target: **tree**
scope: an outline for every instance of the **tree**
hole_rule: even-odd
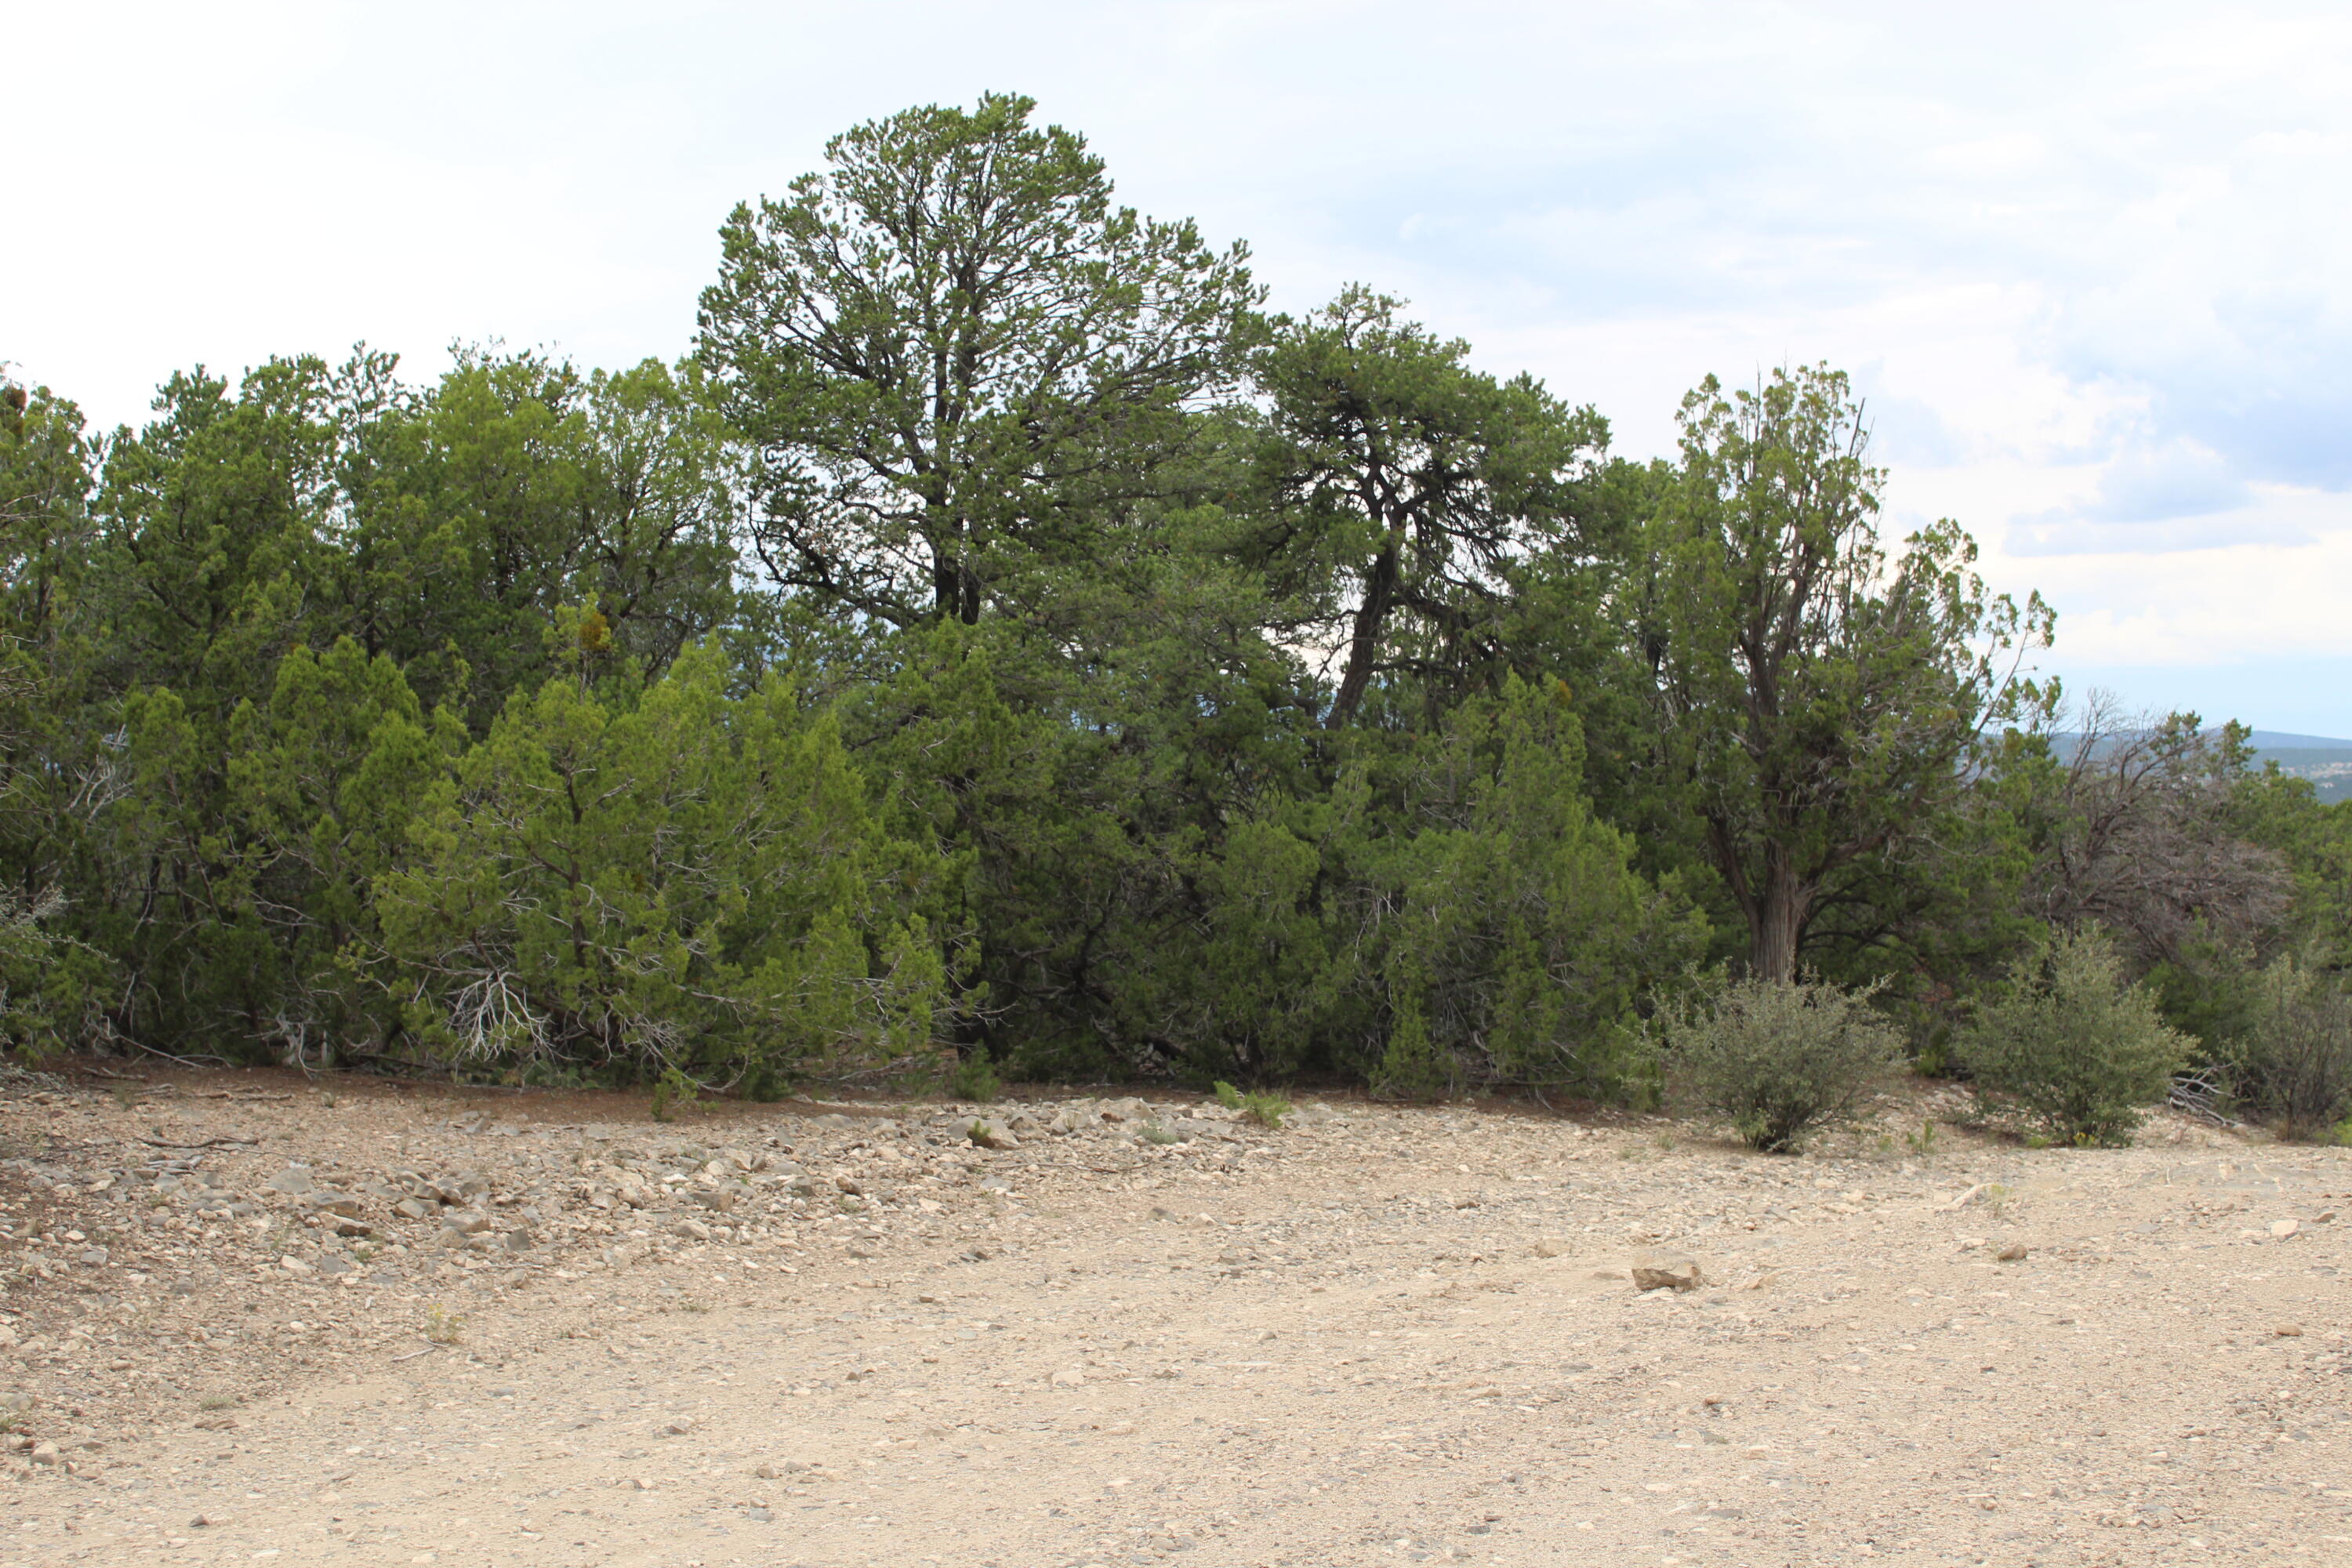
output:
[[[1625,609],[1649,660],[1660,781],[1701,824],[1706,853],[1748,929],[1748,968],[1759,979],[1791,980],[1821,901],[1876,862],[1900,861],[1966,785],[1970,752],[1990,729],[2037,710],[2043,694],[2019,672],[2024,651],[2048,643],[2053,616],[2036,595],[2023,607],[1989,593],[1972,569],[1975,543],[1948,521],[1914,533],[1896,557],[1882,542],[1877,521],[1884,475],[1864,461],[1868,433],[1843,374],[1821,367],[1776,370],[1755,389],[1727,396],[1712,376],[1684,400],[1680,471],[1644,541],[1654,574]]]
[[[804,715],[780,677],[732,696],[725,659],[705,643],[639,694],[593,691],[574,668],[517,698],[421,809],[409,864],[383,878],[376,901],[390,981],[407,996],[412,1026],[444,1058],[485,1069],[552,1065],[642,1077],[673,1068],[709,1079],[771,1081],[814,1058],[838,1067],[927,1052],[946,965],[923,912],[947,867],[926,847],[892,836],[844,751],[831,714]]]
[[[720,279],[701,297],[699,354],[717,380],[726,415],[767,458],[752,547],[777,585],[818,595],[830,608],[904,626],[940,617],[971,622],[1038,563],[1084,562],[1090,531],[1186,438],[1185,405],[1232,377],[1256,299],[1241,247],[1214,254],[1189,222],[1161,224],[1114,205],[1102,163],[1072,132],[1030,124],[1033,100],[990,94],[972,110],[927,106],[858,126],[827,144],[828,171],[794,181],[789,198],[738,206],[723,228]]]
[[[1334,730],[1351,723],[1376,676],[1405,669],[1450,675],[1494,648],[1512,568],[1561,532],[1574,487],[1607,443],[1607,425],[1591,408],[1570,410],[1525,374],[1505,384],[1467,368],[1468,343],[1442,341],[1398,317],[1401,302],[1356,286],[1300,322],[1284,321],[1255,361],[1255,378],[1270,406],[1260,462],[1271,503],[1261,544],[1253,552],[1317,641],[1332,647],[1339,672],[1325,722]]]

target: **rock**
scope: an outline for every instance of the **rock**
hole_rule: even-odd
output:
[[[2275,1337],[2302,1337],[2305,1331],[2300,1324],[2290,1322],[2278,1324],[2273,1331]]]
[[[1129,1097],[1104,1102],[1096,1109],[1099,1121],[1113,1122],[1140,1122],[1152,1120],[1150,1109],[1141,1099]]]
[[[411,1196],[404,1198],[393,1205],[393,1212],[399,1216],[411,1219],[423,1219],[438,1212],[439,1206],[437,1201],[430,1201],[418,1197]]]
[[[1083,1384],[1085,1381],[1083,1370],[1076,1368],[1064,1368],[1053,1373],[1050,1381],[1052,1385],[1059,1387],[1076,1387]]]
[[[530,1251],[535,1245],[535,1237],[527,1228],[518,1228],[504,1233],[499,1239],[506,1250],[512,1252]]]
[[[311,1173],[307,1168],[298,1165],[290,1165],[267,1183],[267,1190],[295,1195],[308,1194],[315,1189]]]
[[[2002,1246],[1995,1254],[1997,1260],[2006,1262],[2022,1261],[2029,1256],[2030,1248],[2022,1243],[2011,1242]]]
[[[698,1220],[688,1217],[680,1219],[673,1227],[675,1233],[699,1241],[709,1241],[713,1234],[710,1226]]]
[[[351,1272],[355,1267],[349,1258],[339,1253],[327,1253],[322,1255],[315,1267],[318,1273],[323,1277],[338,1277]]]
[[[109,1250],[103,1247],[93,1246],[84,1249],[79,1256],[79,1261],[87,1267],[102,1267],[109,1261]]]
[[[369,1237],[373,1232],[373,1226],[364,1221],[356,1218],[338,1216],[331,1223],[330,1227],[336,1236],[353,1238]]]
[[[990,1118],[974,1118],[966,1130],[966,1134],[971,1142],[977,1146],[992,1150],[1008,1150],[1019,1147],[1019,1140],[1003,1123]]]
[[[308,1205],[317,1211],[344,1216],[356,1218],[363,1212],[360,1199],[350,1194],[328,1190],[311,1192],[307,1198]]]
[[[1661,1289],[1686,1291],[1697,1289],[1706,1282],[1704,1273],[1696,1259],[1685,1254],[1667,1252],[1649,1252],[1642,1255],[1633,1261],[1630,1270],[1632,1281],[1636,1289],[1644,1291]]]
[[[697,1429],[698,1423],[694,1417],[681,1417],[670,1420],[662,1425],[657,1435],[669,1436],[683,1436],[690,1434]]]
[[[2284,1240],[2291,1237],[2296,1234],[2300,1227],[2296,1220],[2289,1218],[2273,1221],[2269,1227],[2270,1236],[2277,1239]]]
[[[840,1193],[852,1195],[865,1195],[866,1188],[856,1177],[844,1173],[834,1178],[834,1184]]]
[[[1570,1249],[1569,1242],[1559,1238],[1546,1237],[1538,1239],[1533,1247],[1537,1258],[1552,1258],[1568,1255]]]
[[[476,1210],[447,1214],[443,1219],[444,1231],[460,1236],[470,1237],[484,1234],[491,1228],[492,1222],[488,1215]]]
[[[44,1440],[35,1444],[30,1454],[30,1461],[37,1466],[55,1467],[61,1463],[60,1451],[54,1442]]]

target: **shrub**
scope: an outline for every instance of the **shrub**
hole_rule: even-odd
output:
[[[654,1084],[651,1096],[650,1115],[657,1123],[672,1121],[678,1106],[694,1104],[698,1093],[698,1086],[674,1066],[666,1068]]]
[[[1222,1106],[1238,1112],[1245,1120],[1269,1129],[1279,1129],[1284,1117],[1293,1109],[1290,1102],[1277,1096],[1258,1092],[1244,1092],[1229,1083],[1219,1081],[1213,1085],[1214,1095]]]
[[[1853,993],[1816,982],[1791,983],[1749,979],[1724,984],[1700,1004],[1661,1014],[1668,1068],[1697,1103],[1727,1119],[1750,1147],[1772,1152],[1790,1151],[1811,1131],[1843,1118],[1900,1056],[1900,1032],[1869,1005],[1875,986]]]
[[[1002,1092],[1001,1081],[984,1048],[976,1048],[962,1056],[950,1073],[947,1087],[950,1095],[960,1100],[977,1103],[993,1102]]]
[[[2284,1137],[2324,1138],[2352,1115],[2352,997],[2328,975],[2283,956],[2260,975],[2254,990],[2249,1026],[2238,1039],[2227,1063],[2239,1102],[2251,1115],[2276,1128]]]
[[[2105,933],[2089,929],[2050,938],[2016,962],[2000,991],[1957,1041],[1961,1063],[1973,1076],[1980,1102],[1991,1110],[2006,1095],[2054,1142],[2124,1144],[2142,1120],[2140,1108],[2165,1099],[2170,1078],[2186,1060],[2189,1039],[2163,1022],[2156,997],[2144,986],[2126,983],[2120,955]]]

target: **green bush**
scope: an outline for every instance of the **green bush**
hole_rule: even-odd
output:
[[[2255,985],[2249,1026],[2237,1041],[2227,1062],[2237,1098],[2245,1111],[2290,1138],[2326,1138],[2352,1115],[2352,998],[2332,976],[2284,956],[2261,973]]]
[[[1269,1129],[1279,1129],[1283,1119],[1293,1108],[1290,1102],[1277,1096],[1260,1092],[1244,1092],[1228,1082],[1218,1081],[1213,1086],[1213,1092],[1221,1105],[1238,1113],[1245,1120]]]
[[[1960,1062],[1973,1077],[1981,1104],[1995,1110],[2006,1096],[2053,1140],[2081,1144],[2126,1143],[2142,1120],[2141,1108],[2165,1099],[2171,1077],[2187,1059],[2190,1040],[2163,1022],[2156,997],[2147,987],[2126,982],[2121,956],[2104,932],[2086,930],[2049,939],[2016,962],[2000,993],[1984,1005],[1957,1043]]]
[[[949,1075],[947,1086],[949,1093],[959,1100],[979,1103],[993,1102],[1002,1092],[1001,1081],[985,1049],[977,1047],[961,1058]]]
[[[1789,1152],[1812,1130],[1842,1119],[1901,1056],[1901,1033],[1869,1004],[1876,987],[1851,992],[1823,983],[1742,980],[1722,985],[1699,1003],[1660,1015],[1667,1069],[1689,1099],[1728,1120],[1744,1142],[1763,1152]]]

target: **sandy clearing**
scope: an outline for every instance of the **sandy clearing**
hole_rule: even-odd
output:
[[[1146,1142],[1131,1120],[978,1153],[943,1107],[746,1109],[656,1128],[621,1100],[464,1101],[346,1087],[335,1103],[270,1076],[186,1075],[168,1104],[82,1092],[4,1104],[16,1273],[7,1303],[26,1436],[58,1447],[49,1464],[13,1455],[0,1500],[0,1563],[151,1562],[612,1565],[1623,1563],[2352,1562],[2352,1387],[2345,1333],[2352,1156],[2241,1142],[2168,1121],[2130,1152],[2033,1151],[1946,1131],[1927,1159],[1866,1131],[1821,1158],[1766,1160],[1643,1118],[1597,1126],[1513,1114],[1339,1107],[1343,1121],[1263,1134],[1170,1101],[1151,1113],[1186,1141]],[[365,1241],[335,1243],[307,1202],[265,1184],[293,1161],[352,1192],[401,1170],[478,1173],[487,1190],[412,1223],[368,1194]],[[171,1138],[236,1136],[188,1196],[35,1178],[144,1152],[159,1121]],[[1696,1255],[1712,1283],[1691,1293],[1636,1293],[1623,1268],[1645,1246]],[[726,1148],[768,1156],[730,1209],[695,1201],[702,1156]],[[598,1182],[634,1162],[647,1200],[597,1208]],[[453,1220],[478,1212],[494,1225],[444,1247]],[[529,1249],[494,1242],[528,1212]],[[109,1260],[74,1264],[72,1229]],[[199,1100],[226,1087],[289,1100]]]

